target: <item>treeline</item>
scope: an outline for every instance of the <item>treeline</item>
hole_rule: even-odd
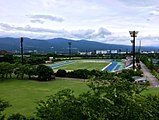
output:
[[[28,64],[35,65],[45,63],[46,60],[48,60],[48,57],[47,56],[39,55],[33,55],[29,57],[25,57],[24,56],[23,61],[24,64]],[[1,57],[0,58],[0,62],[8,62],[13,64],[18,63],[20,64],[21,62],[21,57],[19,56],[18,58],[16,55],[10,54],[6,54]]]
[[[17,77],[15,78],[21,79],[25,78],[30,79],[37,79],[45,81],[50,80],[55,78],[55,76],[60,77],[66,77],[75,78],[88,79],[94,77],[92,76],[97,77],[110,78],[110,79],[116,76],[119,77],[127,79],[130,81],[132,81],[132,76],[142,76],[142,72],[138,70],[137,71],[129,70],[123,70],[122,72],[118,73],[109,73],[105,71],[95,70],[80,69],[72,71],[68,71],[60,69],[55,73],[53,71],[50,67],[43,65],[39,65],[23,64],[25,65],[14,63],[16,64],[12,64],[7,62],[1,62],[0,65],[0,78],[3,79]]]
[[[150,69],[153,75],[159,80],[159,63],[158,61],[155,65],[153,62],[153,59],[151,58],[153,58],[155,57],[150,56],[151,57],[146,56],[142,56],[141,59],[141,60],[148,68],[149,69]],[[155,58],[159,58],[159,57],[155,56],[156,57]]]
[[[118,77],[129,80],[129,81],[133,81],[132,76],[142,76],[142,72],[138,70],[136,71],[129,69],[131,70],[122,70],[122,72],[118,73],[109,73],[106,71],[94,70],[80,69],[72,71],[68,71],[68,73],[66,70],[60,69],[55,73],[55,76],[60,77],[66,77],[75,78],[88,79],[93,77],[93,76],[98,78],[99,77],[105,79],[109,79],[107,78],[111,79],[116,76],[117,77]]]
[[[54,78],[54,74],[52,69],[51,68],[44,65],[38,65],[24,64],[26,65],[18,64],[12,64],[5,62],[1,62],[0,65],[0,78],[3,79],[15,77],[21,79],[25,78],[23,77],[30,79],[35,79],[42,80],[46,81],[44,80],[49,80],[53,78]]]
[[[152,70],[156,67],[154,65],[151,57],[148,57],[144,55],[141,57],[141,61],[148,67],[148,69]]]
[[[115,78],[102,80],[98,79],[93,79],[88,85],[90,89],[86,92],[79,95],[79,96],[75,95],[73,91],[69,89],[67,89],[60,91],[54,95],[49,96],[44,100],[40,100],[37,105],[35,113],[33,117],[27,117],[18,113],[10,116],[8,118],[3,114],[2,113],[5,109],[6,108],[10,106],[8,102],[5,101],[0,99],[0,119],[3,120],[5,119],[10,120],[158,120],[159,118],[159,97],[150,95],[148,96],[141,95],[141,92],[147,88],[143,85],[138,85],[128,81],[124,79],[121,79],[117,77],[113,77]]]

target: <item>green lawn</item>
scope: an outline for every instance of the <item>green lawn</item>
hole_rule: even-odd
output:
[[[159,96],[159,88],[148,88],[148,89],[143,91],[142,94],[145,95],[149,95],[150,94]]]
[[[28,116],[33,115],[33,112],[35,112],[35,107],[37,106],[36,102],[39,100],[44,99],[46,96],[55,94],[58,91],[67,88],[69,88],[75,91],[76,96],[77,95],[83,92],[88,90],[88,87],[87,87],[85,82],[72,80],[57,80],[46,82],[41,82],[29,80],[23,80],[10,79],[6,80],[0,81],[0,98],[2,98],[5,100],[9,101],[9,102],[12,106],[6,109],[5,112],[8,115],[15,113],[20,113]]]
[[[20,80],[12,79],[8,79],[6,80],[0,80],[0,98],[2,98],[5,100],[9,101],[9,102],[12,106],[6,109],[5,112],[8,115],[10,115],[14,113],[20,113],[28,116],[33,115],[33,111],[34,113],[36,109],[35,109],[37,105],[36,102],[42,99],[45,99],[46,96],[55,94],[56,92],[66,88],[69,88],[75,91],[75,95],[79,95],[79,94],[88,90],[89,89],[86,85],[86,83],[81,81],[75,80],[62,80],[58,79],[53,81],[45,82],[41,82],[29,80]],[[141,93],[144,95],[152,94],[153,95],[159,95],[159,88],[150,88]]]
[[[92,69],[101,70],[103,68],[108,65],[108,63],[102,62],[76,62],[72,64],[70,64],[56,68],[55,67],[55,71],[57,69],[72,70],[83,69],[94,70]]]

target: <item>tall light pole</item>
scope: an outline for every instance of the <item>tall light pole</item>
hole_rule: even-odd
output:
[[[138,31],[129,31],[131,37],[133,37],[132,43],[133,45],[133,70],[135,70],[135,37],[137,37]]]
[[[23,66],[23,37],[21,37],[21,62]]]

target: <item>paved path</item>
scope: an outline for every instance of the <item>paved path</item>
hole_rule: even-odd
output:
[[[146,76],[146,78],[150,83],[151,87],[159,87],[159,81],[155,76],[151,74],[150,70],[144,65],[146,64],[144,64],[141,62],[140,63],[142,72],[143,72],[145,78]]]

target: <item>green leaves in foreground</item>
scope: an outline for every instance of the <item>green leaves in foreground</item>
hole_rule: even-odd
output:
[[[1,113],[6,109],[4,108],[6,108],[10,106],[9,103],[1,99],[0,100],[0,120],[3,120],[5,116]]]
[[[90,89],[91,90],[77,97],[73,94],[73,91],[66,89],[59,92],[53,96],[49,96],[47,100],[45,101],[41,100],[38,104],[36,115],[43,120],[106,120],[104,119],[111,120],[129,120],[133,119],[134,120],[154,119],[159,119],[159,111],[158,113],[159,105],[159,99],[158,97],[150,96],[149,97],[141,96],[140,93],[144,88],[133,83],[123,80],[116,78],[115,80],[109,81],[96,80],[91,82],[89,85]]]

